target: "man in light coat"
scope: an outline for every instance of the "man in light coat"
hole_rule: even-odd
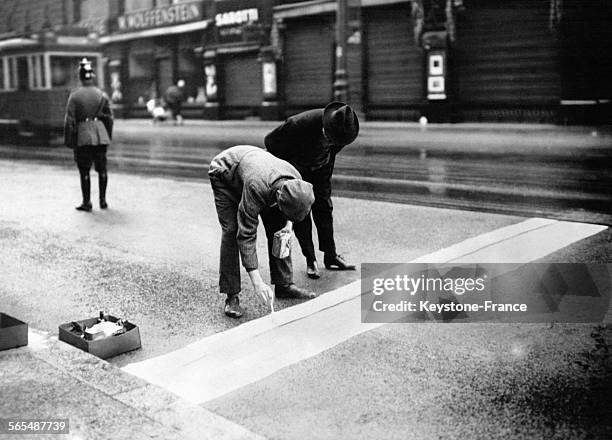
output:
[[[302,180],[300,174],[293,166],[258,147],[246,145],[227,148],[212,159],[208,173],[215,198],[215,205],[222,231],[220,255],[220,292],[227,295],[224,312],[228,317],[239,318],[245,311],[240,305],[238,294],[241,290],[240,261],[248,273],[254,290],[267,304],[276,298],[288,298],[311,299],[315,294],[298,287],[293,283],[292,274],[291,256],[282,259],[272,256],[272,244],[274,233],[282,229],[289,231],[293,222],[299,222],[309,213],[314,199],[312,185]],[[257,228],[261,215],[268,240],[268,250],[270,265],[271,283],[275,285],[274,293],[263,281],[259,271],[256,244]]]

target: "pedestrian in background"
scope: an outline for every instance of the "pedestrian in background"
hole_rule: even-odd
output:
[[[107,174],[107,148],[112,139],[113,117],[109,99],[94,83],[95,75],[90,61],[84,57],[80,63],[78,73],[81,84],[82,85],[70,93],[66,106],[64,126],[64,139],[65,145],[74,150],[74,158],[79,171],[82,197],[82,204],[75,208],[80,211],[92,212],[90,173],[92,163],[98,175],[99,193],[99,203],[101,209],[107,209],[106,192],[108,179]]]
[[[312,218],[309,214],[303,221],[294,225],[295,233],[307,262],[307,275],[314,279],[320,278],[312,237],[312,219],[317,226],[319,250],[323,252],[325,268],[339,270],[355,270],[355,266],[347,263],[343,257],[337,253],[333,229],[333,206],[331,198],[332,187],[331,182],[336,156],[342,148],[355,140],[359,131],[359,121],[351,107],[341,102],[332,102],[324,108],[305,111],[289,118],[265,137],[265,146],[273,155],[292,163],[305,180],[313,185],[315,199],[312,209]]]
[[[245,311],[240,305],[238,294],[241,290],[240,261],[248,273],[254,290],[268,304],[276,298],[310,299],[316,295],[298,287],[293,283],[291,257],[278,258],[273,255],[272,246],[275,231],[290,231],[293,222],[299,222],[309,213],[314,199],[312,185],[302,180],[297,170],[287,162],[277,158],[259,147],[241,145],[226,149],[212,159],[208,173],[213,191],[216,209],[222,230],[220,254],[220,292],[227,295],[224,312],[228,317],[239,318]],[[275,285],[274,295],[269,286],[264,283],[259,272],[256,245],[257,230],[260,215],[263,221],[268,241],[271,283]]]
[[[165,93],[164,98],[166,104],[170,110],[172,117],[175,122],[175,125],[183,125],[183,118],[181,112],[182,108],[182,104],[184,100],[184,90],[185,84],[184,80],[180,79],[176,85],[169,86]]]

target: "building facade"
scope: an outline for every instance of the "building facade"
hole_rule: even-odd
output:
[[[278,119],[308,108],[324,106],[338,91],[338,70],[342,67],[347,99],[366,119],[416,121],[422,116],[441,121],[497,121],[605,123],[612,96],[611,29],[612,5],[604,0],[538,0],[61,0],[4,0],[0,5],[4,22],[0,21],[0,40],[34,34],[42,30],[81,29],[96,37],[102,48],[104,85],[112,99],[119,116],[144,118],[146,101],[162,97],[165,89],[179,79],[185,80],[185,116],[193,118],[216,119]],[[339,23],[337,17],[339,2],[346,2],[346,21]],[[343,44],[337,44],[338,35],[343,35]]]

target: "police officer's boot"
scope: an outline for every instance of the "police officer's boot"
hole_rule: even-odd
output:
[[[105,172],[99,174],[99,200],[100,208],[103,209],[107,209],[108,207],[106,200],[106,191],[108,179],[107,173]]]
[[[92,212],[92,205],[90,199],[90,178],[89,174],[81,173],[80,176],[80,183],[82,195],[83,202],[80,206],[76,207],[76,210],[88,212]]]

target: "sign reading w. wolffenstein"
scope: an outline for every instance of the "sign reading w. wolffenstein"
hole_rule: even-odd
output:
[[[131,13],[126,14],[117,18],[117,23],[118,31],[131,31],[180,24],[200,20],[202,19],[202,3],[198,1],[189,3],[180,3],[153,9],[136,11]]]

